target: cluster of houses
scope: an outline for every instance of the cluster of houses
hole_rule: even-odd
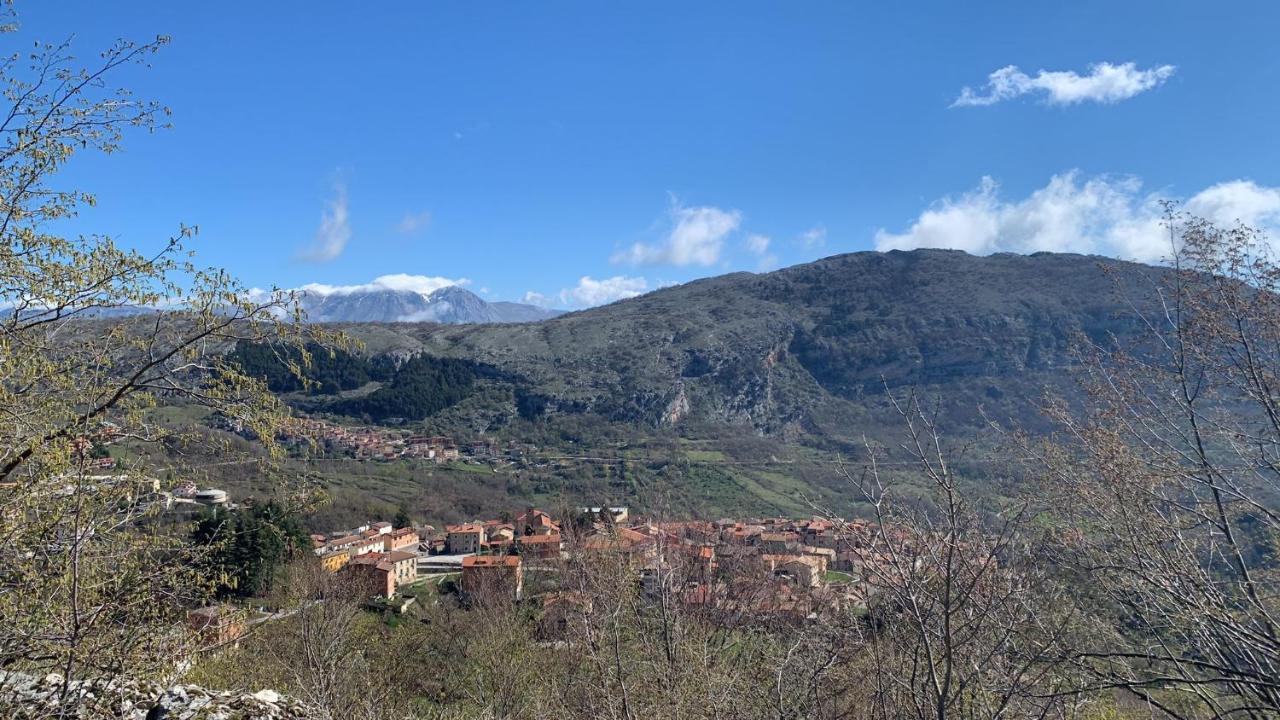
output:
[[[395,598],[398,588],[415,581],[418,576],[418,559],[421,552],[419,532],[412,528],[395,528],[389,522],[378,522],[347,532],[335,533],[328,537],[321,535],[312,535],[313,548],[323,568],[330,572],[345,572],[363,587],[367,588],[370,597]]]
[[[869,563],[877,562],[875,531],[870,524],[820,518],[799,519],[767,518],[736,520],[663,522],[633,519],[626,507],[587,507],[560,522],[544,511],[531,507],[516,516],[446,525],[443,529],[402,527],[379,521],[342,532],[311,536],[315,552],[324,571],[346,574],[370,598],[392,599],[425,573],[456,574],[462,597],[520,600],[526,596],[526,573],[540,571],[553,581],[537,585],[536,599],[542,610],[540,629],[545,630],[591,602],[585,595],[554,580],[571,561],[599,562],[605,583],[628,577],[645,596],[669,598],[689,608],[742,616],[768,616],[790,621],[816,621],[835,609],[865,606],[867,597],[863,573]],[[225,624],[221,616],[207,609],[191,613],[190,624],[214,644],[232,639],[243,628]]]
[[[116,459],[110,456],[106,448],[117,440],[120,434],[119,427],[113,423],[103,421],[91,434],[79,436],[72,439],[72,449],[80,464],[87,469],[104,470],[116,469],[117,465]]]
[[[445,462],[459,459],[460,453],[457,443],[449,437],[412,435],[380,428],[343,426],[316,419],[299,418],[294,425],[285,435],[285,440],[302,441],[316,441],[338,452],[348,453],[359,459],[386,460],[401,458],[417,458]]]
[[[348,531],[312,536],[313,549],[323,569],[333,573],[345,573],[368,592],[369,597],[395,598],[399,589],[418,580],[421,572],[460,573],[460,587],[464,593],[475,594],[482,587],[502,587],[516,599],[522,596],[524,564],[522,556],[513,552],[529,553],[535,558],[559,558],[562,546],[559,526],[544,512],[532,510],[519,516],[513,523],[479,522],[447,526],[443,533],[436,534],[433,528],[394,528],[391,523],[377,522]],[[517,542],[516,526],[521,530]]]
[[[649,595],[667,594],[685,605],[735,614],[777,615],[799,620],[816,618],[828,611],[865,606],[867,589],[863,580],[867,562],[875,562],[875,536],[869,525],[819,518],[803,519],[767,518],[763,519],[637,523],[590,535],[580,543],[587,552],[612,550],[621,553],[637,571],[642,590]]]
[[[517,458],[523,455],[525,449],[517,444],[505,447],[493,439],[480,439],[461,444],[451,437],[409,434],[404,432],[371,427],[348,427],[310,418],[298,418],[292,428],[284,435],[284,439],[298,442],[314,440],[337,452],[349,454],[358,459],[386,461],[404,458],[429,460],[441,463],[455,461],[465,457],[480,461]]]
[[[686,605],[737,612],[782,614],[800,619],[818,617],[825,611],[866,604],[865,569],[876,560],[874,531],[870,525],[822,518],[763,518],[735,520],[663,522],[633,519],[626,507],[578,508],[573,516],[561,522],[544,511],[531,507],[516,516],[451,524],[442,528],[397,528],[382,522],[312,539],[321,564],[327,571],[347,573],[368,589],[370,597],[394,598],[401,587],[418,580],[422,573],[458,573],[464,597],[493,592],[516,600],[524,597],[526,573],[538,569],[554,575],[563,560],[612,558],[611,572],[629,573],[646,595],[668,594]]]

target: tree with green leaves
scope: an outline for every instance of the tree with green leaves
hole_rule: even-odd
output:
[[[210,549],[205,559],[205,577],[217,579],[216,594],[220,597],[245,597],[266,595],[275,587],[277,577],[289,562],[300,557],[309,546],[309,538],[296,513],[274,500],[231,511],[208,509],[199,516],[192,531],[192,541],[197,547]]]
[[[241,340],[299,344],[296,303],[286,292],[251,293],[222,270],[197,266],[188,247],[197,229],[183,224],[147,251],[125,248],[106,235],[63,236],[56,228],[96,200],[90,192],[62,185],[60,172],[81,152],[115,153],[127,134],[163,129],[170,110],[111,85],[118,70],[148,64],[170,40],[159,37],[147,42],[118,41],[81,67],[67,42],[37,43],[0,61],[0,408],[0,668],[64,677],[64,705],[92,701],[70,695],[71,680],[125,675],[162,678],[172,674],[192,648],[182,620],[188,607],[207,600],[212,583],[198,571],[203,550],[154,520],[165,510],[167,481],[154,478],[184,476],[179,460],[168,470],[127,463],[109,473],[93,467],[85,450],[100,440],[160,444],[182,439],[147,418],[160,399],[208,407],[257,435],[270,452],[289,412],[257,381],[222,360],[222,354]],[[7,6],[3,37],[21,38],[19,25]]]
[[[395,528],[404,528],[413,526],[413,522],[409,512],[408,505],[402,502],[398,507],[392,522]]]

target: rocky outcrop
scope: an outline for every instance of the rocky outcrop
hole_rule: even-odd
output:
[[[194,685],[163,686],[155,683],[118,678],[72,682],[66,687],[62,677],[56,674],[39,677],[9,672],[0,672],[0,717],[16,720],[31,720],[55,717],[85,720],[105,718],[128,720],[306,720],[315,716],[304,706],[271,690],[264,690],[253,694],[205,689]]]
[[[661,424],[665,426],[672,426],[676,424],[689,413],[691,408],[687,394],[683,383],[676,383],[676,396],[668,403],[661,419]]]

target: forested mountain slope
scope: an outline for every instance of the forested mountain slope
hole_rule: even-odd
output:
[[[943,419],[959,434],[984,424],[983,415],[1034,427],[1039,421],[1033,405],[1047,387],[1071,391],[1073,351],[1081,340],[1104,343],[1129,341],[1139,328],[1134,308],[1149,307],[1163,270],[1099,257],[1059,254],[972,256],[957,250],[846,254],[761,275],[737,273],[694,282],[546,321],[521,325],[475,326],[352,324],[341,327],[366,343],[367,352],[405,357],[418,354],[469,359],[499,373],[512,389],[511,405],[489,411],[535,417],[584,413],[653,427],[721,424],[779,438],[856,439],[884,423],[885,390],[917,387],[942,403]]]

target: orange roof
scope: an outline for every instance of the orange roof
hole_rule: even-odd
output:
[[[484,530],[483,526],[478,523],[465,523],[457,525],[450,525],[446,526],[446,532],[453,534],[454,533],[480,533]]]
[[[464,558],[462,564],[463,568],[474,567],[517,567],[521,564],[521,560],[519,556],[508,555],[494,556],[482,556],[472,555]]]
[[[643,543],[649,543],[653,542],[653,538],[643,533],[627,528],[618,529],[618,536],[620,541],[636,544]]]
[[[554,534],[524,536],[519,538],[519,544],[548,544],[561,542],[561,536],[558,534]]]
[[[515,525],[526,524],[542,527],[556,527],[557,525],[552,519],[549,514],[543,511],[534,509],[521,514],[515,518]]]

